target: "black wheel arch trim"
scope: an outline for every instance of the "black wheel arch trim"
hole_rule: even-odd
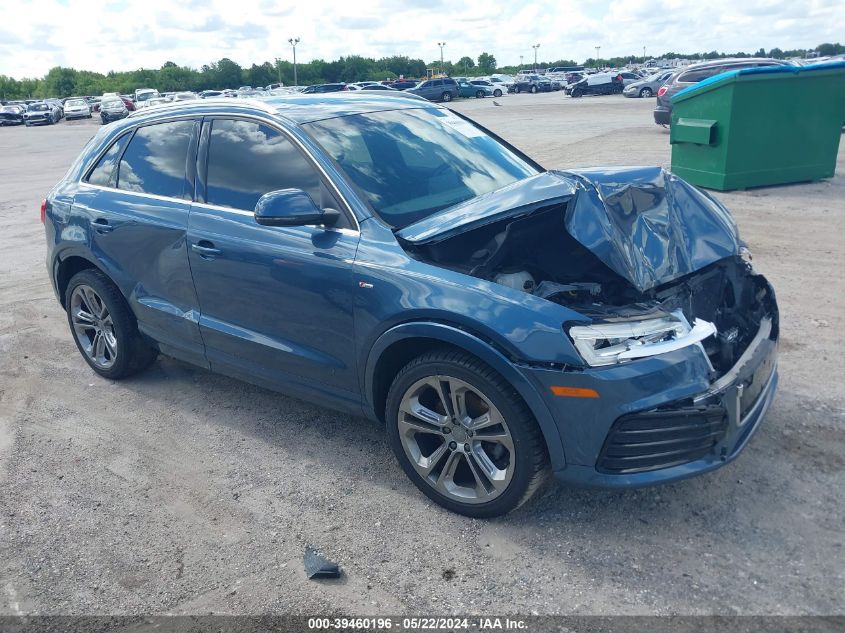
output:
[[[509,382],[528,406],[539,426],[544,438],[553,470],[560,470],[566,467],[565,453],[558,427],[548,407],[531,381],[513,365],[504,353],[488,342],[470,332],[452,325],[430,321],[414,321],[398,324],[381,334],[369,350],[362,379],[363,384],[365,413],[376,421],[382,417],[375,411],[376,369],[383,354],[395,344],[411,339],[427,339],[434,342],[459,348],[475,356],[488,365]]]

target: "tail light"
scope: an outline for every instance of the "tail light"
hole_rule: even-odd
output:
[[[40,215],[41,223],[45,224],[46,220],[46,216],[47,200],[43,199],[41,203],[40,211]]]
[[[657,94],[658,97],[662,97],[667,91],[667,87],[665,86],[663,86],[659,88]]]

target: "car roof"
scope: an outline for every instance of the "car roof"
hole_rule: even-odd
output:
[[[693,69],[697,69],[717,65],[730,65],[744,63],[771,62],[776,64],[791,65],[787,61],[770,58],[753,57],[743,58],[739,58],[732,58],[714,59],[690,65],[678,71],[683,71]]]
[[[438,105],[427,101],[410,98],[404,95],[392,95],[386,91],[367,92],[363,91],[354,92],[301,94],[297,93],[275,96],[235,100],[224,98],[214,98],[174,103],[164,111],[152,112],[145,109],[132,113],[128,120],[133,121],[169,117],[176,113],[187,112],[194,112],[199,115],[246,114],[250,112],[275,115],[296,124],[303,124],[319,120],[380,111],[411,109],[443,109]]]

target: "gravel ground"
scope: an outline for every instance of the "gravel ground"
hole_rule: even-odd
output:
[[[767,419],[741,459],[713,474],[661,488],[627,492],[584,491],[552,485],[534,502],[508,517],[487,522],[458,517],[431,504],[403,477],[378,426],[162,358],[146,374],[114,384],[94,376],[76,350],[44,268],[45,248],[38,205],[96,128],[96,119],[42,128],[0,129],[0,570],[0,614],[304,613],[387,614],[411,613],[670,614],[842,614],[845,591],[845,454],[842,332],[845,327],[845,238],[840,226],[845,208],[845,149],[840,150],[839,175],[831,181],[718,195],[734,212],[759,268],[772,278],[782,307],[781,388]],[[478,100],[452,104],[551,167],[670,163],[668,132],[651,123],[651,101],[609,97],[573,99],[554,93]],[[304,579],[301,555],[310,543],[343,565],[343,578],[319,583]]]

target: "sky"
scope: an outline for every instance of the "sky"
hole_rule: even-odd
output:
[[[101,72],[160,67],[166,61],[196,68],[226,56],[245,66],[278,58],[292,60],[289,38],[298,36],[297,61],[321,58],[328,61],[349,53],[373,57],[405,55],[429,62],[439,58],[438,42],[445,42],[444,59],[455,61],[466,55],[474,59],[482,52],[492,53],[501,66],[532,62],[536,43],[540,60],[574,59],[579,62],[594,56],[599,45],[601,57],[649,54],[657,56],[664,52],[747,51],[804,48],[845,39],[845,0],[484,0],[285,0],[0,0],[0,73],[17,78],[42,76],[56,64]]]

